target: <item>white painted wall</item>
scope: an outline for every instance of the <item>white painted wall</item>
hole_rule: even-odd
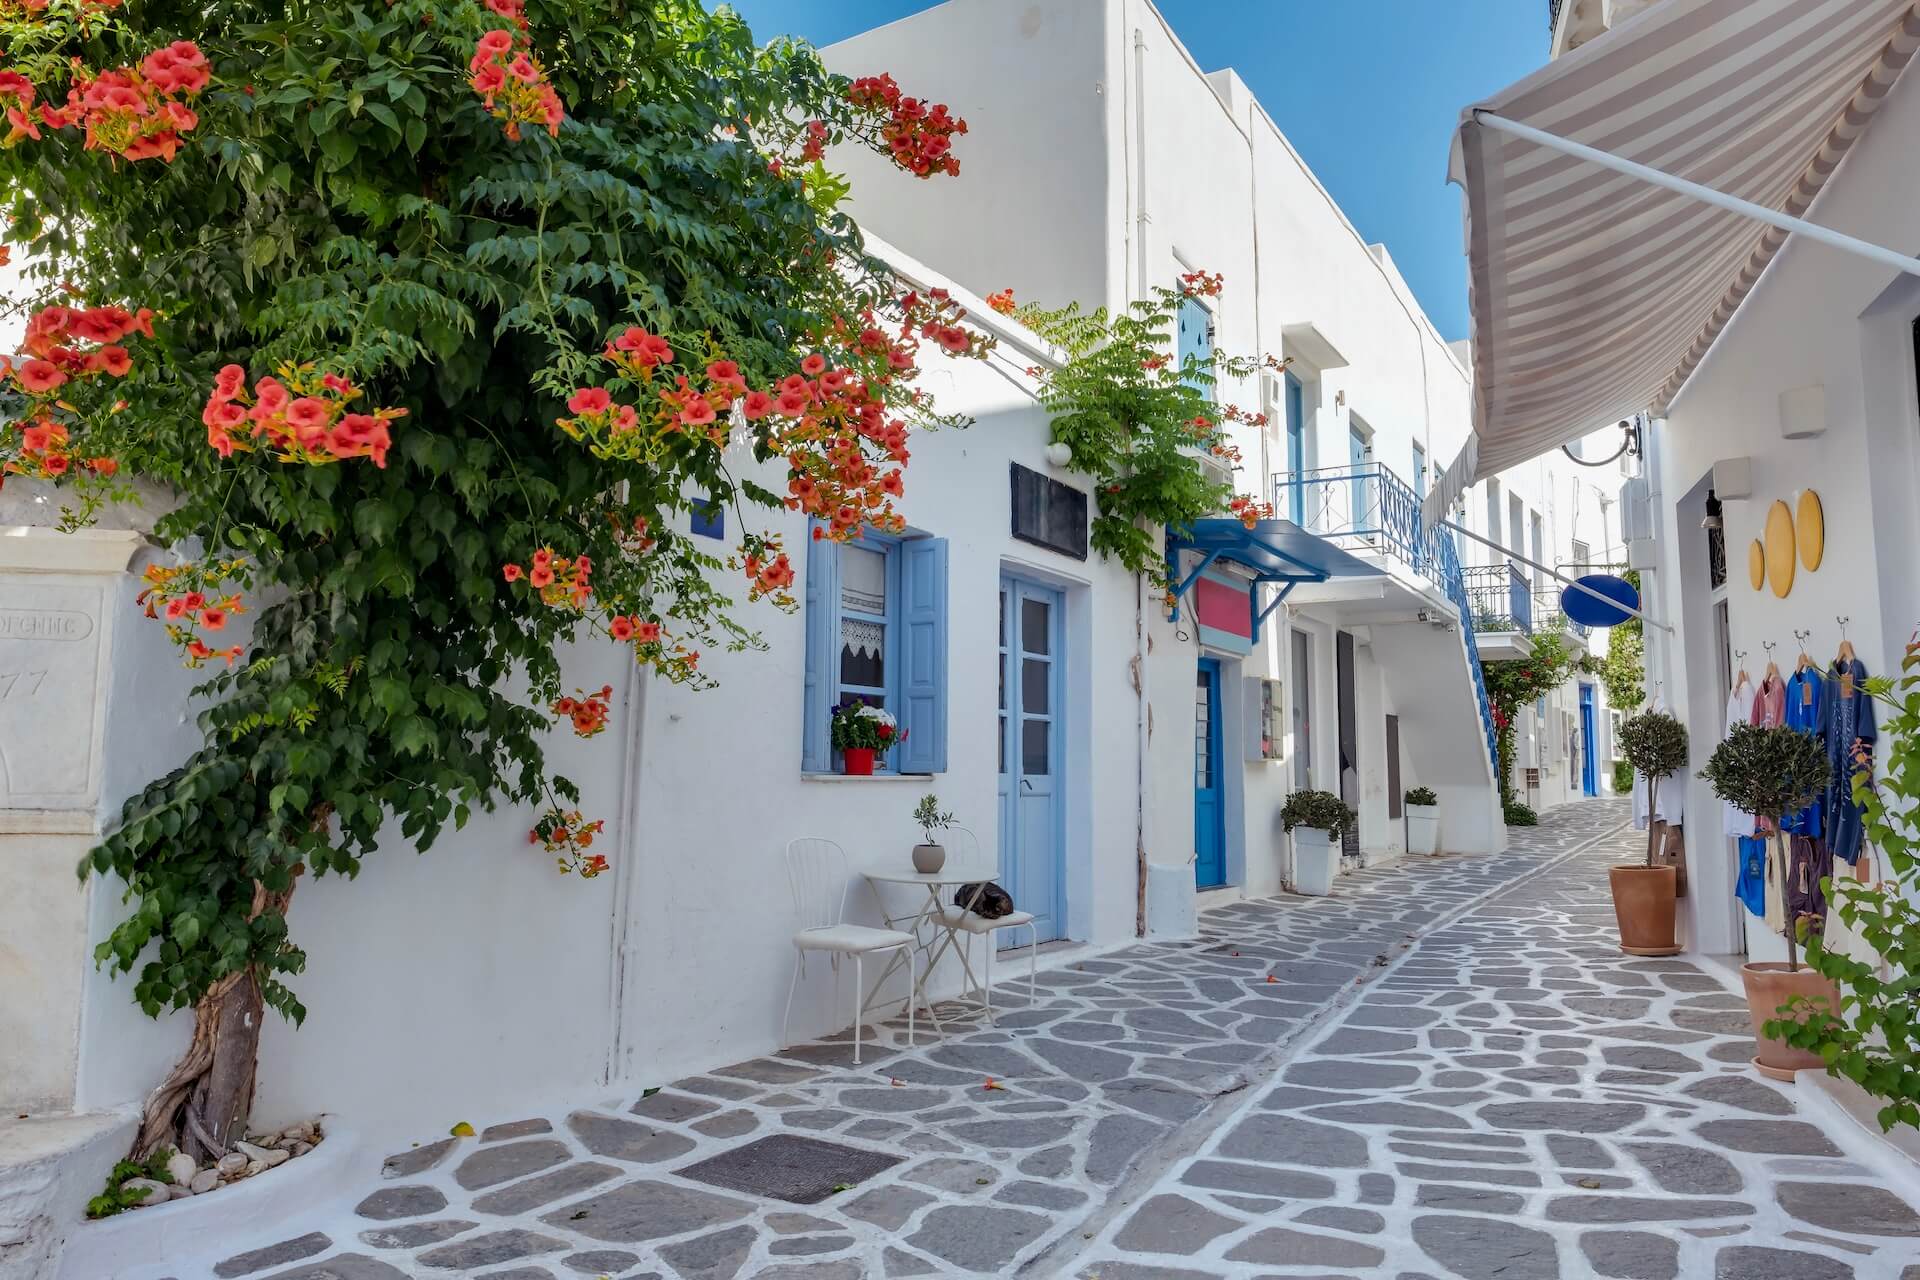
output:
[[[1759,676],[1763,640],[1779,643],[1783,669],[1792,665],[1795,629],[1812,629],[1811,653],[1830,660],[1839,641],[1838,616],[1851,616],[1849,636],[1870,673],[1891,673],[1920,614],[1919,532],[1914,496],[1920,477],[1911,321],[1920,311],[1920,290],[1882,266],[1795,239],[1790,239],[1656,429],[1658,600],[1680,634],[1669,641],[1650,631],[1650,678],[1664,679],[1664,695],[1689,721],[1695,770],[1722,736],[1725,699],[1711,655],[1711,614],[1699,520],[1708,473],[1716,459],[1751,457],[1753,497],[1725,503],[1732,648],[1750,650],[1749,671]],[[1910,76],[1897,85],[1808,215],[1812,220],[1875,243],[1912,247],[1920,178],[1909,160],[1920,137],[1920,86]],[[1686,902],[1687,933],[1697,949],[1723,954],[1746,945],[1757,958],[1777,958],[1784,944],[1754,927],[1730,894],[1737,872],[1731,843],[1719,834],[1718,806],[1697,776],[1688,789],[1690,871],[1701,889]],[[1818,572],[1799,571],[1785,600],[1747,583],[1747,549],[1776,497],[1791,505],[1807,487],[1821,494],[1826,522],[1826,557]],[[1827,429],[1818,439],[1786,440],[1780,432],[1779,393],[1816,384],[1824,385]]]

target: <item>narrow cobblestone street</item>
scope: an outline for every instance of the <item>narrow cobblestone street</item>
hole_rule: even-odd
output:
[[[575,1276],[807,1280],[1010,1273],[1106,1280],[1183,1280],[1260,1275],[1506,1280],[1602,1276],[1633,1280],[1917,1280],[1920,1214],[1827,1134],[1796,1118],[1792,1091],[1754,1076],[1744,1005],[1715,972],[1685,959],[1628,960],[1614,948],[1604,868],[1637,848],[1620,801],[1597,801],[1553,812],[1501,857],[1420,859],[1343,878],[1333,898],[1245,902],[1208,914],[1199,943],[1138,945],[1043,972],[1030,1008],[1009,980],[997,1027],[973,1021],[909,1052],[891,1023],[857,1070],[843,1042],[812,1044],[590,1107],[503,1117],[473,1140],[440,1140],[394,1154],[358,1202],[316,1207],[309,1231],[208,1266],[220,1280],[385,1280],[413,1276],[554,1280]],[[747,1168],[848,1171],[786,1202],[751,1193],[722,1157],[745,1147]]]

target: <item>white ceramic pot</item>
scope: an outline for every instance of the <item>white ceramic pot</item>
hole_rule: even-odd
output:
[[[1291,834],[1294,864],[1294,892],[1310,896],[1326,896],[1330,893],[1339,862],[1340,849],[1325,830],[1297,826]]]
[[[1407,804],[1405,808],[1408,853],[1430,855],[1439,852],[1439,807],[1435,805],[1419,805]]]
[[[943,845],[922,843],[914,846],[912,853],[912,863],[917,873],[929,875],[936,874],[943,868],[946,854]]]

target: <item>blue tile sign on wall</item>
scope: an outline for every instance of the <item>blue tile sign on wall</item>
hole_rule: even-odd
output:
[[[721,539],[725,539],[724,507],[711,499],[692,499],[691,531],[693,535]]]

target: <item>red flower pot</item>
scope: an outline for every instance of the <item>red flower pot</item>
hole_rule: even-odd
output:
[[[873,748],[846,748],[843,752],[843,772],[848,775],[867,776],[873,774],[874,757],[875,753]]]

